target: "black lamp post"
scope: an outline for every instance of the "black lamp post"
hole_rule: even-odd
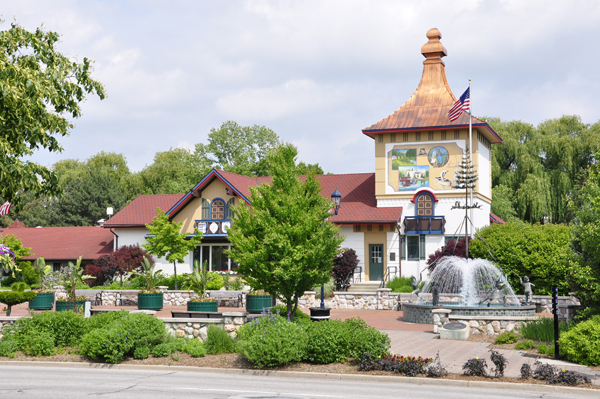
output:
[[[324,293],[324,283],[321,288],[321,302],[319,308],[310,308],[311,316],[311,321],[320,321],[330,319],[330,308],[325,308]],[[336,189],[331,195],[331,198],[335,205],[335,215],[337,215],[340,207],[342,196],[340,192]]]

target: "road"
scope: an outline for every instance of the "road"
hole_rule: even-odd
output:
[[[341,379],[333,377],[307,377],[306,374],[280,376],[262,376],[241,374],[179,371],[175,368],[162,367],[154,370],[142,369],[89,368],[51,367],[12,366],[5,363],[0,366],[0,398],[82,398],[86,397],[164,399],[171,398],[184,399],[188,398],[201,399],[276,399],[332,399],[432,398],[457,399],[556,398],[580,398],[599,397],[598,391],[556,390],[545,386],[534,390],[520,384],[510,388],[468,387],[441,385],[442,381],[434,380],[422,384],[401,382],[397,379],[389,382],[387,378],[347,377]]]

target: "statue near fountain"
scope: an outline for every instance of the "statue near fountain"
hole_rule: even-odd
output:
[[[413,295],[416,295],[418,300],[420,299],[419,294],[421,290],[420,287],[419,287],[423,279],[423,271],[426,269],[423,269],[420,274],[420,277],[418,283],[414,275],[411,278],[411,285],[413,290],[411,293],[410,302],[413,302]]]
[[[533,294],[532,289],[535,285],[529,281],[529,280],[528,276],[524,276],[523,278],[517,274],[513,272],[513,275],[515,275],[520,278],[519,279],[520,283],[524,289],[524,293],[525,297],[524,304],[527,305],[529,304]]]
[[[497,279],[495,285],[495,289],[488,291],[486,296],[483,300],[478,303],[481,305],[487,301],[487,306],[490,307],[490,305],[493,301],[502,302],[503,306],[506,306],[506,296],[503,291],[503,290],[506,285],[501,279]]]

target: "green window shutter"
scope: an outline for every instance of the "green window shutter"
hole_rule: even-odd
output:
[[[232,207],[234,206],[235,202],[235,198],[232,198],[227,201],[226,210],[226,214],[227,214],[226,218],[229,219],[233,219],[234,215],[234,213]]]
[[[425,248],[426,248],[425,244],[425,240],[426,236],[424,235],[420,235],[420,246],[419,250],[420,256],[420,260],[425,260],[426,255],[426,251]]]
[[[207,199],[203,198],[202,199],[202,218],[203,220],[207,220],[210,219],[210,205]]]
[[[406,258],[406,237],[407,236],[403,235],[401,237],[401,259],[405,260]]]

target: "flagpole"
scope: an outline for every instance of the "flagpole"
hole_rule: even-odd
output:
[[[469,114],[469,150],[470,154],[471,168],[473,165],[473,146],[472,135],[472,105],[471,84],[471,80],[469,77],[469,91],[470,95]],[[473,187],[471,187],[470,199],[471,203],[472,205],[473,203]],[[470,220],[472,223],[473,217],[473,210],[471,207],[470,212]]]

